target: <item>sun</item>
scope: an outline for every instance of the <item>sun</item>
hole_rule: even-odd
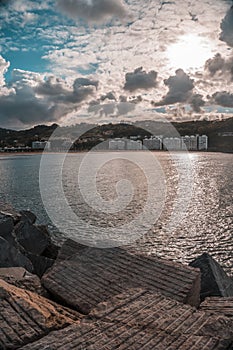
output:
[[[180,68],[184,70],[197,69],[201,68],[205,63],[207,59],[213,55],[211,41],[195,34],[190,34],[181,36],[177,42],[170,45],[166,51],[166,55],[169,61],[169,67],[177,69]]]

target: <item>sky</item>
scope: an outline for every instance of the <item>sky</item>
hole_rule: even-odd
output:
[[[155,120],[162,114],[169,120],[190,120],[223,118],[233,116],[233,2],[229,0],[179,0],[174,1],[138,0],[0,0],[0,127],[22,129],[39,124],[50,124],[55,122],[61,125],[77,124],[81,122],[102,123],[151,119]]]

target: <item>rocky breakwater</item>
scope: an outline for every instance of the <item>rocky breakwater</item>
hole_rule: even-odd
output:
[[[21,349],[28,350],[55,349],[106,350],[117,349],[150,350],[233,350],[233,290],[232,279],[226,275],[219,264],[207,254],[198,258],[189,266],[157,258],[131,254],[125,249],[118,248],[106,249],[89,248],[68,239],[59,250],[53,243],[45,226],[36,225],[36,216],[28,211],[16,212],[10,208],[0,211],[0,349]]]

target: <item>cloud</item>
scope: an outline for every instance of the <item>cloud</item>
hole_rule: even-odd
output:
[[[220,40],[221,40],[225,42],[230,46],[233,47],[233,6],[231,6],[231,7],[227,12],[226,16],[223,19],[221,23],[221,29],[222,31],[220,35]]]
[[[48,77],[36,73],[19,70],[14,70],[11,83],[8,86],[8,93],[2,94],[0,97],[0,116],[1,124],[13,125],[17,127],[19,125],[32,125],[40,122],[46,122],[57,121],[61,118],[72,112],[83,102],[93,94],[98,85],[98,81],[84,78],[76,78],[71,86],[65,81],[52,76]]]
[[[205,105],[205,101],[203,100],[203,96],[199,94],[193,94],[189,100],[189,102],[191,106],[193,109],[193,111],[198,113],[202,112],[201,107]]]
[[[78,78],[74,80],[72,88],[67,85],[65,81],[51,76],[47,80],[40,83],[34,90],[37,94],[48,97],[50,101],[58,103],[60,102],[65,103],[79,103],[85,100],[88,96],[93,94],[93,85],[96,89],[98,86],[98,82],[96,81],[85,78]]]
[[[174,104],[180,102],[187,102],[192,95],[192,91],[194,87],[193,79],[190,78],[182,69],[178,69],[175,73],[175,76],[171,76],[167,79],[164,80],[164,84],[169,88],[167,95],[165,95],[161,101],[157,103],[154,103],[154,105],[165,105]]]
[[[57,0],[58,6],[65,14],[74,19],[78,19],[77,18],[86,20],[90,22],[101,22],[105,20],[110,17],[123,17],[126,11],[121,1],[119,0]]]
[[[134,91],[138,89],[149,89],[153,88],[157,86],[156,77],[157,79],[157,74],[158,73],[153,70],[149,71],[150,72],[143,71],[143,67],[139,67],[132,72],[126,73],[125,78],[125,82],[124,89],[130,91],[130,92]]]
[[[233,57],[231,57],[227,59],[223,58],[220,53],[217,53],[214,57],[207,60],[205,64],[205,70],[209,72],[210,76],[213,77],[217,75],[221,75],[225,74],[227,79],[230,75],[230,77],[232,81],[233,73]]]
[[[221,54],[217,53],[214,57],[207,60],[205,64],[205,69],[209,71],[209,72],[212,76],[216,74],[215,73],[223,69],[224,65],[225,65],[225,61],[222,57]]]
[[[88,108],[88,113],[91,113],[96,116],[94,117],[98,116],[101,118],[104,116],[114,118],[127,115],[135,109],[135,104],[127,102],[115,102],[103,104],[98,103],[98,101],[91,101]]]
[[[217,92],[212,95],[213,102],[224,107],[233,107],[233,94],[230,93],[225,91],[221,91],[223,92]]]
[[[115,100],[116,102],[116,97],[115,96],[112,92],[108,92],[106,95],[102,95],[100,99],[102,101],[104,101],[106,99],[111,100]]]
[[[0,90],[5,84],[5,80],[4,75],[8,68],[9,68],[10,64],[11,63],[7,62],[0,54]]]

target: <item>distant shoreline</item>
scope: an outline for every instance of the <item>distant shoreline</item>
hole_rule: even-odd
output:
[[[0,152],[0,158],[2,157],[17,156],[26,156],[26,155],[30,156],[34,155],[51,154],[63,154],[68,152],[60,151],[62,152],[56,151],[51,151],[47,152],[39,151],[31,151],[29,152]],[[123,153],[128,152],[132,153],[145,152],[149,151],[155,153],[169,153],[169,151],[165,150],[92,150],[93,151],[91,152],[100,153],[106,152],[111,153],[109,152],[116,153]],[[187,151],[183,150],[176,150],[178,151],[173,150],[175,151],[170,151],[170,153],[176,153],[178,154],[183,153],[187,153],[196,154],[194,153],[203,154],[218,153],[229,154],[233,154],[233,152],[218,150],[209,150],[205,151],[191,150]],[[87,153],[91,150],[79,150],[77,151],[70,151],[67,153],[72,154],[76,154]]]

